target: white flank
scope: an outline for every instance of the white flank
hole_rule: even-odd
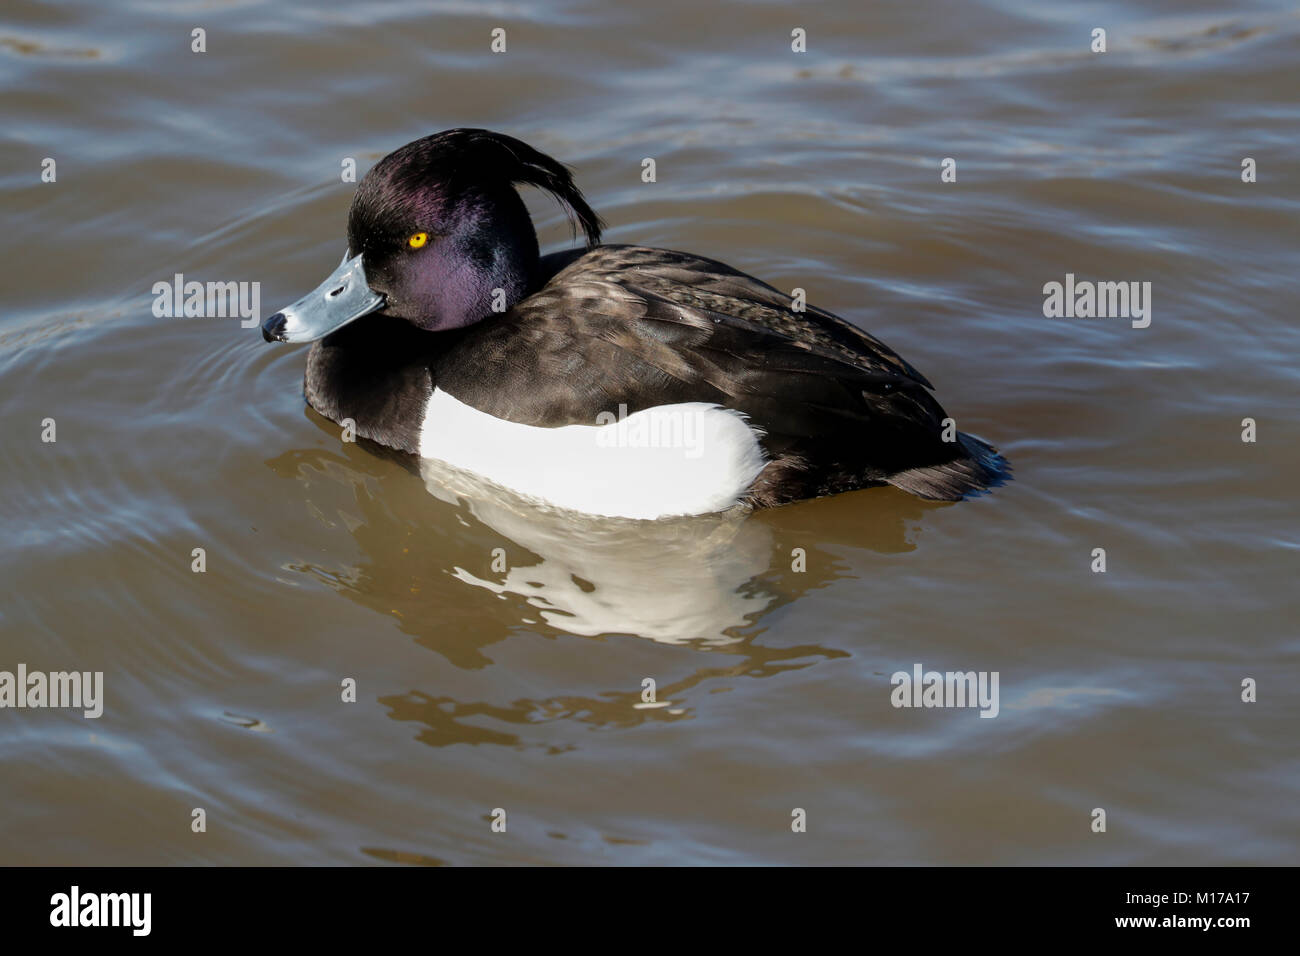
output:
[[[596,515],[645,519],[719,512],[737,504],[766,463],[756,432],[739,412],[704,403],[683,403],[646,409],[603,424],[538,427],[509,422],[474,409],[436,388],[427,406],[419,444],[420,457],[441,460],[511,489],[559,507]]]

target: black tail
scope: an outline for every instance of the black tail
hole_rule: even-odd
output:
[[[925,499],[955,501],[1000,485],[1011,479],[1011,465],[994,447],[980,439],[958,431],[958,442],[965,454],[945,463],[905,470],[888,477],[886,482]]]

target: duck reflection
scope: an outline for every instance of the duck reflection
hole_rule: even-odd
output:
[[[458,564],[451,571],[458,581],[497,594],[514,594],[538,610],[538,617],[554,628],[578,635],[630,634],[669,644],[697,641],[715,645],[741,641],[739,630],[762,614],[779,596],[770,588],[749,586],[770,567],[773,548],[771,529],[740,512],[650,522],[594,517],[561,511],[523,499],[513,493],[437,461],[420,460],[419,471],[429,493],[452,505],[464,505],[476,519],[513,543],[514,549],[496,549],[490,566],[499,573],[497,581]]]
[[[913,550],[908,529],[933,505],[887,488],[752,513],[746,511],[651,522],[592,517],[548,508],[439,462],[419,461],[362,442],[290,451],[268,462],[277,475],[301,482],[307,508],[327,527],[345,526],[363,556],[354,566],[301,563],[291,569],[312,576],[348,599],[394,620],[400,629],[459,668],[478,670],[493,665],[484,649],[517,633],[598,637],[623,634],[712,653],[692,672],[659,686],[658,699],[679,704],[645,707],[635,681],[600,692],[498,702],[464,701],[419,690],[379,697],[394,719],[422,724],[418,738],[433,746],[464,743],[528,746],[516,730],[552,720],[574,720],[597,727],[690,719],[691,707],[679,705],[701,684],[723,691],[734,677],[765,677],[848,655],[847,651],[816,643],[776,646],[759,641],[766,615],[851,572],[841,550],[858,549],[886,554]],[[338,428],[307,409],[306,414],[329,434]]]

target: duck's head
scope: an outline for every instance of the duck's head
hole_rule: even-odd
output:
[[[384,157],[365,175],[353,199],[348,218],[348,249],[340,266],[315,290],[263,322],[266,341],[310,342],[364,316],[375,313],[403,319],[429,332],[460,328],[511,306],[532,292],[537,277],[539,254],[535,229],[514,185],[528,184],[547,190],[562,203],[575,226],[583,229],[589,246],[598,244],[602,223],[584,199],[565,166],[516,139],[481,129],[452,129],[417,140]]]

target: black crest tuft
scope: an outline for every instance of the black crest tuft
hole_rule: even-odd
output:
[[[590,248],[598,245],[604,223],[589,205],[574,182],[568,167],[513,137],[483,129],[457,128],[434,134],[412,142],[384,158],[367,178],[374,183],[364,183],[359,198],[373,191],[381,195],[387,192],[382,183],[398,187],[399,193],[416,194],[430,181],[441,182],[454,193],[457,187],[471,187],[488,183],[515,186],[523,184],[534,186],[549,192],[564,208],[576,233],[580,227]]]
[[[604,223],[591,208],[574,182],[568,167],[515,138],[483,129],[454,129],[437,136],[463,140],[464,150],[512,185],[526,184],[548,191],[564,208],[576,233],[580,227],[590,248],[599,244]]]

